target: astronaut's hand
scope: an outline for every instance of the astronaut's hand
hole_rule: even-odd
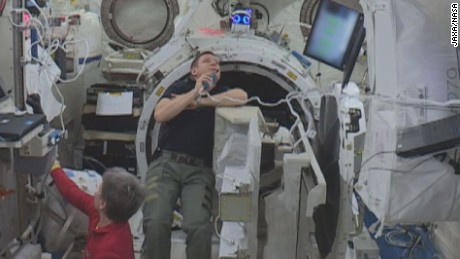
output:
[[[213,84],[212,73],[213,72],[203,73],[200,77],[197,78],[196,83],[194,90],[195,91],[197,91],[197,95],[199,95],[209,90],[210,89],[205,89],[205,85],[209,86],[208,87],[212,85]]]
[[[59,160],[56,159],[53,164],[51,168],[51,172],[52,171],[58,168],[62,168],[61,167]]]

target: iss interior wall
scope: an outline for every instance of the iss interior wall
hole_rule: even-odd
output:
[[[3,87],[6,92],[13,96],[14,82],[14,67],[13,44],[13,29],[7,15],[11,7],[12,1],[8,0],[7,4],[2,16],[0,16],[0,76],[3,80],[5,84]],[[17,196],[15,192],[0,199],[0,250],[4,248],[11,240],[19,234],[19,220],[17,203]],[[11,155],[9,149],[0,149],[0,189],[16,190],[16,178],[11,167]]]
[[[460,248],[458,245],[460,242],[460,222],[438,222],[435,231],[434,239],[437,247],[443,255],[444,255],[446,259],[452,259],[459,258],[460,254]]]
[[[8,14],[12,1],[8,0],[8,3],[4,11],[2,16],[0,16],[0,62],[0,76],[3,80],[5,84],[4,89],[6,92],[13,91],[14,85],[14,68],[13,45],[13,29],[9,20]]]
[[[19,236],[19,219],[17,202],[16,181],[16,177],[12,170],[11,163],[11,154],[9,149],[0,149],[0,189],[13,190],[14,192],[1,198],[0,199],[0,251],[15,237]]]

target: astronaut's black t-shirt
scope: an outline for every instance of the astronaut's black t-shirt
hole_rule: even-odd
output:
[[[215,107],[199,107],[198,109],[192,110],[184,110],[173,119],[162,124],[160,129],[158,146],[160,150],[167,150],[186,154],[203,159],[208,167],[212,167],[212,158],[214,139]],[[161,98],[171,98],[172,94],[183,94],[188,92],[194,88],[195,84],[194,80],[188,78],[184,80],[177,81],[167,88],[164,94]],[[229,89],[218,85],[209,92],[212,95],[223,92]]]

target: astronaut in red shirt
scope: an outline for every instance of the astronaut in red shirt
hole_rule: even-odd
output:
[[[134,259],[134,253],[132,236],[128,220],[138,210],[145,198],[146,193],[145,188],[138,179],[121,168],[111,168],[105,171],[102,177],[102,182],[99,186],[94,196],[87,194],[80,189],[74,182],[70,180],[60,166],[57,161],[53,166],[51,171],[51,175],[59,191],[66,200],[84,213],[89,216],[89,225],[87,241],[84,253],[84,259]]]

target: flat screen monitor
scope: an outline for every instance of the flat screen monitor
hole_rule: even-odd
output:
[[[344,73],[342,83],[342,88],[344,88],[349,81],[359,54],[366,35],[366,31],[364,27],[364,16],[360,15],[354,32],[352,36],[353,40],[350,42],[349,47],[345,56],[343,67],[344,67]]]
[[[343,71],[349,55],[351,46],[355,40],[353,36],[355,34],[360,18],[362,14],[355,10],[335,2],[328,0],[322,0],[317,12],[313,23],[311,32],[309,36],[303,54]]]

